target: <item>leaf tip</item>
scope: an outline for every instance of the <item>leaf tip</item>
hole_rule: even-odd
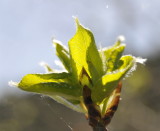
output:
[[[42,61],[38,64],[43,67],[44,67],[46,73],[50,72],[54,72],[53,71],[47,63],[43,61]]]
[[[80,23],[77,17],[75,16],[73,16],[74,22],[75,20],[76,28],[78,29],[81,24]]]
[[[120,37],[119,35],[115,44],[115,46],[117,46],[122,45],[120,44],[125,42],[125,37],[122,35],[120,35]]]
[[[46,66],[47,62],[46,64],[44,61],[42,61],[38,64],[43,67]]]
[[[12,87],[18,87],[18,83],[17,82],[13,82],[12,80],[8,82],[8,85]]]
[[[146,63],[147,59],[144,59],[140,57],[137,57],[136,60],[137,63],[144,64]]]
[[[120,35],[117,40],[121,42],[121,43],[125,41],[125,37],[122,35]]]
[[[54,39],[52,39],[52,42],[55,47],[57,44],[61,44],[62,46],[62,42],[58,40]]]

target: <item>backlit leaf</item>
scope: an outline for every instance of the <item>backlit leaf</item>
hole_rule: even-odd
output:
[[[52,98],[59,103],[60,103],[73,110],[81,113],[85,113],[86,111],[81,107],[80,102],[79,100],[73,100],[75,101],[69,100],[67,100],[60,96],[56,95],[51,95],[53,96],[49,96]],[[76,101],[76,105],[75,103]]]
[[[98,51],[96,45],[92,32],[88,29],[83,27],[79,22],[77,18],[75,18],[76,25],[77,29],[75,35],[68,41],[69,51],[57,40],[53,40],[56,50],[56,54],[60,60],[62,65],[68,72],[55,73],[56,71],[51,68],[48,64],[44,63],[40,64],[46,69],[47,74],[29,74],[23,77],[19,83],[14,82],[10,81],[10,85],[16,86],[23,90],[42,94],[46,95],[52,98],[56,101],[76,111],[84,113],[88,113],[90,125],[97,123],[100,125],[110,121],[116,109],[115,106],[117,107],[119,102],[119,98],[120,90],[122,85],[120,84],[123,78],[124,78],[131,72],[135,69],[137,63],[144,63],[147,59],[137,58],[130,55],[122,56],[122,54],[125,48],[125,44],[122,44],[122,37],[112,46]],[[99,115],[94,115],[97,113]]]
[[[59,95],[64,97],[65,98],[70,98],[79,99],[80,93],[80,92],[79,88],[71,86],[68,81],[69,81],[70,75],[71,74],[63,73],[52,73],[48,74],[29,74],[23,77],[19,84],[18,83],[18,87],[22,89],[23,90],[33,92],[39,93],[51,96],[54,95]]]
[[[127,73],[129,73],[130,70],[131,72],[134,67],[136,63],[136,61],[134,57],[127,55],[129,56],[124,56],[120,59],[119,66],[119,67],[116,71],[108,73],[102,77],[103,78],[98,81],[102,81],[102,85],[101,89],[99,88],[94,88],[93,92],[92,97],[95,102],[102,102],[102,101],[104,98],[109,96],[115,88],[119,82],[123,78],[124,78]],[[97,83],[96,87],[100,86],[99,85],[99,83]]]
[[[119,39],[112,47],[106,48],[105,48],[101,51],[100,52],[101,58],[103,62],[104,66],[103,65],[104,69],[105,74],[106,72],[110,72],[117,69],[117,65],[121,56],[122,56],[122,54],[125,48],[125,44],[121,44],[121,42]]]
[[[65,68],[69,73],[71,69],[70,64],[69,52],[63,47],[64,46],[57,41],[55,40],[52,42],[55,44],[56,48],[56,54],[59,58],[63,64]]]
[[[77,19],[76,20],[77,30],[75,35],[74,36],[69,42],[69,46],[71,58],[72,70],[75,78],[76,77],[78,80],[80,76],[79,76],[82,69],[84,67],[86,71],[89,75],[90,76],[94,79],[96,78],[94,77],[100,77],[102,74],[102,62],[99,55],[98,51],[96,47],[93,35],[90,30],[89,30],[85,28],[81,25],[79,23]],[[95,74],[92,69],[91,70],[89,65],[88,67],[88,63],[92,63],[91,64],[95,70],[96,70],[98,74],[95,75]]]

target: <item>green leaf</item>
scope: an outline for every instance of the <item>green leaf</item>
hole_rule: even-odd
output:
[[[70,64],[69,52],[64,48],[62,44],[61,44],[56,40],[54,40],[53,43],[55,44],[56,48],[56,54],[59,58],[63,64],[65,68],[69,73],[71,69]]]
[[[100,58],[100,56],[96,47],[93,35],[90,30],[89,30],[85,28],[81,25],[79,23],[78,19],[74,19],[76,20],[77,29],[76,33],[73,38],[69,41],[69,47],[70,51],[71,61],[73,76],[77,78],[77,80],[79,80],[80,74],[83,67],[84,67],[86,71],[89,75],[90,76],[94,79],[101,76],[103,71],[102,70],[102,62]],[[91,64],[95,70],[96,70],[98,74],[95,75],[95,74],[91,68],[91,66],[88,66],[88,63],[92,63]]]
[[[29,74],[24,77],[23,78],[17,86],[23,90],[33,92],[39,93],[51,96],[54,95],[59,95],[64,97],[65,98],[70,98],[79,99],[80,95],[81,95],[80,90],[80,88],[74,87],[69,84],[69,82],[70,74],[66,73],[52,73],[48,74]]]
[[[137,62],[143,63],[147,60],[130,56],[121,56],[126,46],[122,42],[122,37],[111,47],[106,49],[102,49],[102,51],[98,51],[95,42],[94,37],[92,33],[89,29],[84,28],[79,22],[77,18],[75,18],[76,25],[77,29],[75,35],[70,39],[68,43],[69,47],[69,51],[59,42],[55,40],[53,42],[55,45],[56,51],[56,55],[58,56],[68,73],[64,72],[60,73],[56,73],[48,64],[44,63],[42,64],[45,68],[48,74],[29,74],[23,77],[21,81],[17,83],[11,81],[10,85],[16,86],[23,90],[42,94],[46,95],[52,98],[56,101],[74,110],[79,112],[88,113],[88,115],[91,123],[92,120],[90,118],[95,117],[98,123],[106,124],[105,120],[108,120],[106,115],[109,111],[110,120],[116,110],[113,109],[119,100],[119,96],[116,96],[120,94],[121,84],[121,80],[126,76],[132,71],[134,70]],[[89,91],[84,91],[85,87],[90,87]],[[94,112],[99,114],[97,117],[93,115]]]
[[[102,85],[103,87],[100,86],[102,88],[94,88],[92,96],[92,99],[96,102],[100,103],[104,100],[103,99],[109,96],[115,88],[119,82],[120,80],[121,82],[122,78],[124,78],[126,74],[127,74],[134,69],[136,62],[136,58],[132,56],[127,55],[129,56],[123,56],[120,60],[118,64],[119,68],[116,71],[108,73],[102,77],[102,79],[98,80],[102,82]],[[99,82],[98,81],[96,87],[99,87]]]
[[[123,52],[125,48],[125,45],[121,45],[117,47],[111,52],[111,55],[107,62],[107,72],[110,72],[116,70],[118,65],[119,60],[122,55]]]
[[[111,72],[115,70],[116,70],[118,65],[117,65],[119,61],[120,57],[121,57],[126,45],[125,44],[121,44],[121,42],[119,39],[112,47],[104,49],[105,50],[100,51],[101,57],[103,61],[104,66],[104,70],[105,74],[107,72]]]
[[[52,95],[51,98],[52,98],[59,103],[60,103],[73,110],[81,113],[85,113],[86,112],[81,106],[78,100],[77,101],[75,99],[74,101],[70,100],[67,100],[60,96],[56,95]],[[76,103],[75,105],[75,100],[76,102]]]

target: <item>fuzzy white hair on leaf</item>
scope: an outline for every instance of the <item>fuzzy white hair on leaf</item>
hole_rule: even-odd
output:
[[[54,47],[55,49],[55,46],[57,43],[63,47],[64,49],[68,50],[68,48],[63,44],[62,43],[62,42],[53,38],[52,41]]]
[[[49,68],[51,67],[45,62],[43,61],[38,64],[43,67],[44,67],[45,71],[45,72],[49,73],[50,72],[54,72],[53,69]]]
[[[119,35],[121,36],[118,36],[117,40],[121,42],[121,43],[124,42],[125,42],[125,37],[123,35]]]
[[[144,63],[148,60],[146,59],[144,59],[140,57],[137,57],[136,60],[136,62],[142,64],[146,64]]]
[[[18,83],[17,82],[13,82],[12,80],[8,82],[8,85],[12,87],[17,87],[18,85]]]
[[[46,62],[42,61],[38,64],[41,66],[45,68],[46,65],[48,65]]]

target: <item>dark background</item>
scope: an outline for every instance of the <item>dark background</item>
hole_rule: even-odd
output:
[[[140,56],[148,59],[145,66],[139,64],[136,71],[128,78],[123,82],[122,99],[118,109],[111,123],[108,127],[110,131],[159,131],[160,111],[160,91],[159,87],[160,79],[160,41],[159,37],[160,31],[160,10],[159,6],[160,2],[156,0],[149,1],[143,0],[136,0],[132,1],[126,0],[67,0],[26,0],[1,0],[0,3],[0,82],[0,131],[71,131],[71,127],[73,131],[91,131],[91,130],[83,114],[80,114],[69,109],[55,102],[51,99],[47,97],[25,92],[13,87],[8,87],[8,80],[19,81],[24,74],[33,73],[44,73],[44,70],[38,64],[39,62],[44,61],[48,62],[53,68],[60,68],[53,63],[58,59],[55,55],[55,51],[52,47],[52,37],[62,41],[67,47],[67,42],[73,35],[75,31],[74,20],[73,22],[72,16],[77,16],[82,24],[91,29],[95,36],[98,48],[108,46],[113,44],[119,35],[124,35],[126,39],[126,49],[125,54],[132,54],[135,56]]]

